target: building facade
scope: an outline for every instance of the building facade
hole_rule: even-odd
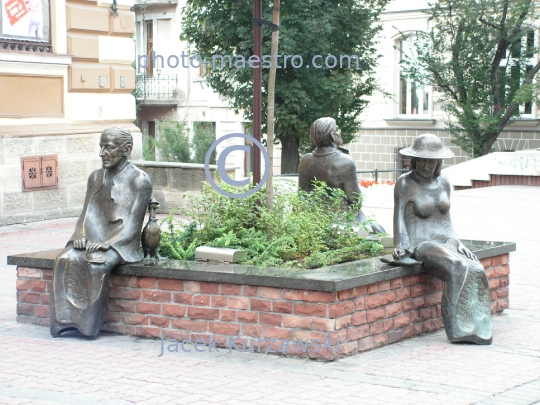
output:
[[[135,87],[135,72],[132,66],[135,56],[135,50],[132,38],[135,26],[131,0],[29,0],[27,9],[23,0],[2,0],[2,11],[0,23],[0,225],[66,216],[78,215],[84,201],[87,179],[91,172],[101,166],[98,147],[100,134],[106,127],[119,126],[131,131],[135,141],[132,159],[141,159],[141,132],[133,123],[135,119],[135,99],[131,93]]]
[[[444,164],[448,167],[471,159],[469,154],[453,144],[444,122],[445,115],[437,101],[438,93],[431,88],[421,88],[416,86],[401,75],[400,66],[400,53],[410,45],[407,41],[402,41],[402,34],[410,34],[427,26],[427,17],[424,11],[428,9],[427,0],[393,0],[381,15],[382,30],[379,36],[378,50],[381,55],[376,75],[383,90],[393,95],[392,99],[386,98],[379,94],[371,97],[369,105],[361,116],[362,127],[358,137],[347,146],[356,162],[358,170],[392,170],[407,167],[408,162],[398,153],[399,149],[410,145],[416,136],[427,132],[436,134],[442,138],[445,145],[451,148],[457,157],[450,159],[445,159]],[[496,151],[504,151],[534,149],[540,147],[540,122],[537,105],[520,106],[521,117],[503,130],[494,146]],[[396,173],[381,173],[379,178],[391,180],[396,178]],[[359,178],[372,178],[370,173],[359,174]],[[538,35],[533,34],[530,40],[538,42]],[[535,54],[532,62],[536,63],[539,56]]]

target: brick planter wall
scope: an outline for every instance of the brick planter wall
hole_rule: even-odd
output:
[[[337,292],[325,292],[207,282],[187,281],[160,278],[112,275],[109,305],[103,330],[146,337],[159,337],[161,332],[167,338],[209,341],[210,336],[224,345],[230,336],[291,340],[308,339],[340,338],[340,356],[370,349],[443,328],[441,310],[442,282],[426,274],[404,277]],[[49,325],[49,296],[53,270],[18,267],[17,294],[17,322]],[[509,255],[504,254],[480,260],[488,272],[493,313],[501,312],[508,307]],[[308,354],[312,357],[324,357],[329,360],[338,356],[328,351]]]

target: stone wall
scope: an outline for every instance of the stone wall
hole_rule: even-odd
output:
[[[445,146],[449,147],[455,154],[454,158],[444,160],[444,167],[453,166],[471,159],[468,153],[453,144],[447,130],[428,128],[384,128],[380,129],[368,128],[362,129],[354,140],[349,144],[345,146],[357,163],[357,170],[393,170],[397,168],[396,155],[397,149],[410,146],[416,136],[425,133],[434,133],[442,139]],[[503,131],[494,145],[495,151],[516,150],[526,150],[540,148],[540,132],[532,129],[512,130]],[[397,180],[396,173],[380,173],[379,178],[383,180]],[[358,179],[372,179],[372,175],[368,173],[358,173]]]
[[[164,337],[180,340],[212,339],[222,345],[227,343],[229,336],[240,336],[254,339],[255,344],[259,344],[257,338],[285,340],[333,339],[335,354],[328,351],[317,353],[308,352],[310,357],[330,359],[363,351],[443,328],[441,310],[442,282],[426,274],[402,277],[336,292],[329,292],[171,279],[165,278],[112,275],[109,305],[103,330],[113,332],[148,337]],[[18,267],[17,294],[17,322],[49,326],[49,297],[51,289],[52,270]],[[502,312],[509,305],[509,254],[502,254],[482,259],[489,281],[493,313]],[[272,342],[262,342],[261,351]],[[339,335],[340,343],[338,354],[336,340]],[[308,353],[297,354],[291,349],[291,355],[308,355]]]
[[[101,168],[101,160],[99,156],[99,147],[100,133],[93,134],[37,137],[11,137],[7,136],[0,138],[0,226],[11,224],[28,222],[65,217],[78,216],[83,206],[86,190],[88,177],[95,170]],[[58,189],[22,192],[21,157],[37,155],[58,155]],[[141,136],[139,132],[132,133],[134,141],[133,159],[141,159]]]

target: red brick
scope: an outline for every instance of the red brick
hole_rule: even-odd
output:
[[[397,302],[401,301],[410,297],[410,287],[406,287],[398,289],[395,292],[395,301]]]
[[[141,314],[161,314],[161,304],[155,303],[150,303],[138,302],[136,306],[137,312]]]
[[[200,292],[204,292],[205,291],[200,291],[200,283],[197,281],[185,281],[184,284],[184,291],[192,292],[196,293]]]
[[[210,332],[219,334],[228,335],[232,335],[237,336],[240,332],[240,326],[239,324],[231,323],[226,323],[210,322],[209,324],[210,328]]]
[[[258,325],[243,324],[242,327],[242,335],[248,336],[250,337],[254,337],[259,338],[257,337],[262,337],[262,327]]]
[[[310,329],[310,318],[306,317],[294,316],[285,315],[284,317],[283,315],[283,324],[285,327]]]
[[[329,316],[330,318],[334,318],[339,317],[346,314],[353,313],[355,310],[355,306],[353,302],[351,301],[344,301],[346,302],[342,302],[334,304],[330,304],[329,307]]]
[[[494,267],[499,266],[503,263],[502,256],[503,255],[499,255],[497,256],[493,256],[492,259],[491,266]],[[507,261],[506,262],[507,264]]]
[[[193,300],[193,305],[200,306],[209,306],[210,304],[210,295],[194,295]]]
[[[372,349],[374,345],[372,337],[368,337],[358,340],[358,351],[360,352],[370,350]]]
[[[384,318],[385,314],[385,309],[383,308],[377,308],[375,309],[367,310],[367,318],[368,322],[373,322]]]
[[[210,309],[194,307],[189,307],[188,310],[188,317],[194,319],[203,319],[214,320],[219,319],[219,309]]]
[[[413,308],[416,309],[421,308],[425,306],[425,301],[423,297],[421,298],[415,298],[413,301]]]
[[[42,269],[43,275],[43,279],[46,280],[52,280],[53,274],[53,269]]]
[[[45,305],[49,305],[50,303],[50,294],[48,293],[42,293],[41,296],[41,303]]]
[[[436,279],[432,279],[434,280],[431,283],[431,292],[436,292],[443,291],[444,287],[444,283],[440,280]]]
[[[179,291],[183,291],[184,287],[184,283],[182,280],[166,279],[159,279],[158,282],[158,287],[160,290]]]
[[[444,326],[442,320],[440,319],[432,319],[434,320],[430,320],[423,323],[423,327],[422,329],[423,333],[427,333],[430,332],[435,331],[442,328]]]
[[[426,283],[422,283],[424,284],[419,284],[411,286],[411,297],[417,297],[425,295],[429,293],[430,291],[430,285]]]
[[[383,333],[376,336],[373,336],[373,341],[374,347],[379,347],[388,344],[388,335],[387,333]]]
[[[345,315],[345,316],[338,318],[336,318],[336,328],[337,330],[348,327],[349,326],[352,324],[352,316],[350,315]]]
[[[143,290],[142,299],[146,301],[161,302],[171,302],[171,293],[169,292],[160,291],[152,290]]]
[[[190,305],[194,302],[193,301],[194,294],[184,293],[174,293],[173,296],[173,300],[175,303],[179,303],[183,304]]]
[[[492,313],[496,313],[498,309],[498,302],[496,301],[492,301],[490,307],[491,305],[491,311]]]
[[[420,277],[417,275],[413,276],[407,276],[403,278],[404,286],[410,286],[416,284],[418,284],[420,280]]]
[[[171,325],[173,328],[186,330],[196,332],[208,332],[208,322],[204,321],[195,321],[187,319],[181,319],[171,319]]]
[[[292,314],[293,310],[293,306],[291,302],[281,301],[273,301],[272,305],[273,307],[272,312]]]
[[[119,287],[115,286],[110,289],[109,298],[114,298],[128,300],[139,300],[141,296],[141,290],[127,287]]]
[[[367,293],[370,294],[374,294],[378,292],[378,283],[374,284],[372,284],[367,286]]]
[[[283,316],[281,315],[270,314],[260,313],[259,318],[259,323],[262,325],[266,325],[281,326]]]
[[[386,305],[394,301],[394,291],[388,291],[381,293],[371,295],[365,298],[365,305],[366,309],[370,309]]]
[[[264,300],[253,298],[251,298],[251,310],[260,311],[270,312],[271,310],[271,303],[273,303],[269,300]]]
[[[410,324],[411,315],[410,313],[406,313],[395,317],[394,320],[393,325],[394,323],[394,328],[397,329],[401,328]]]
[[[497,298],[500,299],[508,298],[509,294],[509,288],[507,287],[503,287],[505,288],[500,288],[496,291],[497,293]]]
[[[420,283],[422,283],[431,282],[431,281],[433,278],[430,274],[424,273],[423,273],[419,275],[420,279],[419,278]]]
[[[221,312],[220,320],[226,322],[236,322],[237,316],[237,311],[233,310],[228,310],[222,309]]]
[[[414,326],[412,325],[408,325],[408,326],[404,328],[404,338],[411,338],[414,334]],[[395,322],[394,323],[395,325]]]
[[[253,323],[258,323],[258,312],[244,311],[238,311],[238,322]]]
[[[264,329],[264,338],[268,339],[270,338],[286,340],[290,340],[292,335],[292,331],[289,329],[277,327],[273,327],[265,326]]]
[[[356,340],[369,336],[369,326],[367,325],[361,325],[363,326],[352,327],[348,329],[348,339],[349,341],[354,340]]]
[[[41,279],[42,277],[42,273],[41,269],[32,268],[24,267],[17,267],[17,277],[20,278],[34,278]]]
[[[500,312],[504,311],[505,308],[506,310],[509,306],[509,299],[507,298],[508,299],[503,299],[498,301],[498,304],[497,311]]]
[[[24,304],[18,303],[17,306],[17,315],[30,315],[34,316],[35,314],[35,305],[31,304]]]
[[[224,295],[241,295],[241,287],[240,285],[230,284],[221,284],[221,294]]]
[[[491,291],[490,292],[490,301],[492,301],[492,302],[497,300],[497,291],[495,290]]]
[[[303,299],[304,301],[315,302],[320,302],[331,303],[335,301],[334,297],[334,293],[330,292],[310,291],[305,291],[303,295]]]
[[[303,300],[303,290],[288,289],[284,289],[283,292],[283,299],[288,300]]]
[[[480,263],[483,265],[484,269],[489,269],[487,268],[491,267],[492,259],[491,257],[486,257],[488,258],[480,259]]]
[[[157,278],[151,277],[132,277],[131,282],[131,287],[140,288],[146,288],[153,289],[157,288]]]
[[[135,308],[136,304],[134,301],[128,301],[113,299],[111,299],[108,304],[108,310],[110,311],[123,312],[131,312],[131,313],[135,312]]]
[[[367,294],[367,286],[362,286],[354,288],[337,292],[336,296],[338,301],[350,299],[363,295]]]
[[[493,268],[495,277],[497,277],[508,276],[510,273],[510,268],[508,264],[505,265],[496,267],[494,269]]]
[[[373,336],[379,334],[383,332],[383,322],[381,319],[380,321],[374,322],[369,324],[369,334]]]
[[[411,317],[410,319],[411,323],[417,322],[419,319],[419,311],[413,311],[409,313]]]
[[[322,343],[324,340],[325,333],[323,332],[319,332],[300,330],[294,330],[293,333],[293,339],[296,340],[300,340],[298,339],[304,340],[304,341],[308,339],[311,341],[314,339],[319,339]]]
[[[419,319],[422,321],[424,321],[431,318],[432,316],[431,308],[424,308],[419,311]]]
[[[123,314],[123,322],[124,324],[133,325],[148,325],[149,316],[142,315],[136,314]]]
[[[366,323],[367,321],[366,313],[365,311],[361,311],[359,312],[355,312],[352,316],[352,324],[356,326],[356,325],[360,325]]]
[[[150,317],[149,320],[149,324],[152,326],[165,327],[165,328],[169,327],[170,319],[161,317],[160,316],[156,316],[154,317]],[[146,324],[146,320],[145,322],[141,322],[142,324]]]
[[[441,303],[442,299],[442,292],[436,292],[438,293],[433,293],[429,295],[427,295],[424,299],[425,306],[431,306],[436,305]]]
[[[393,320],[391,319],[384,319],[383,322],[383,331],[386,332],[392,329],[393,327]]]
[[[227,307],[228,301],[228,297],[224,296],[215,296],[215,295],[211,297],[211,306],[214,307]]]
[[[41,303],[41,294],[39,293],[35,293],[23,291],[18,291],[17,293],[18,299],[17,297],[18,302],[22,303],[39,304]]]
[[[353,301],[355,305],[355,310],[357,311],[365,309],[365,298],[363,297],[358,297]]]
[[[208,345],[210,340],[210,335],[206,334],[197,334],[193,333],[191,336],[191,340],[192,342],[196,342],[198,340],[204,341],[206,345]],[[214,336],[213,339],[215,340],[216,336]]]
[[[258,294],[258,287],[256,286],[252,286],[244,285],[243,288],[243,295],[246,296],[257,296]]]
[[[187,307],[179,305],[169,304],[163,304],[162,307],[162,314],[165,316],[179,317],[183,317],[186,315]]]
[[[43,280],[25,280],[17,279],[16,284],[16,289],[19,290],[23,290],[39,292],[45,292],[46,290],[46,282]]]
[[[412,310],[413,306],[413,301],[412,299],[408,299],[401,302],[402,309],[402,312],[407,312],[411,310]]]
[[[238,309],[249,309],[249,298],[245,297],[240,298],[236,297],[229,297],[229,301],[228,306],[229,308]]]
[[[101,328],[102,331],[116,333],[124,334],[125,333],[129,333],[127,330],[128,327],[122,324],[106,323],[104,323]],[[132,330],[130,334],[135,335],[136,335],[136,329],[132,327]]]
[[[391,281],[383,281],[378,283],[378,291],[381,292],[387,291],[391,289],[390,282]]]
[[[40,305],[36,305],[35,310],[36,316],[44,318],[48,318],[50,315],[49,306]]]
[[[403,280],[402,278],[398,278],[396,279],[390,280],[390,288],[393,289],[398,289],[403,287]]]
[[[503,277],[502,277],[498,280],[500,280],[500,287],[507,287],[509,284],[509,277],[507,276]]]
[[[258,296],[261,298],[277,299],[281,299],[281,289],[277,288],[269,287],[259,287],[259,292]]]
[[[113,285],[118,286],[128,287],[130,285],[131,277],[132,276],[115,275],[111,277],[111,281]]]
[[[169,329],[163,329],[162,332],[164,338],[173,339],[180,341],[185,339],[189,339],[191,334],[188,332],[177,331]]]
[[[116,312],[107,312],[105,318],[104,317],[104,322],[109,323],[120,323],[121,321],[121,314]]]
[[[297,303],[294,307],[294,313],[298,315],[298,314],[303,315],[326,316],[326,304],[309,304]]]
[[[335,319],[317,318],[313,317],[311,321],[313,330],[329,331],[333,331],[336,329],[335,326]]]
[[[386,317],[392,317],[402,312],[401,307],[401,303],[393,303],[395,304],[391,304],[386,307]]]
[[[417,335],[422,334],[422,323],[418,323],[414,324],[414,335]]]
[[[200,293],[209,294],[219,294],[219,285],[218,283],[208,282],[200,282]]]
[[[136,329],[136,333],[138,336],[149,337],[153,337],[157,338],[160,337],[160,328],[154,327],[137,327]]]

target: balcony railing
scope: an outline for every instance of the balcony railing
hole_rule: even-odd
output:
[[[175,99],[177,95],[177,75],[171,74],[159,74],[155,75],[139,74],[136,77],[136,98],[142,100],[166,100]]]

